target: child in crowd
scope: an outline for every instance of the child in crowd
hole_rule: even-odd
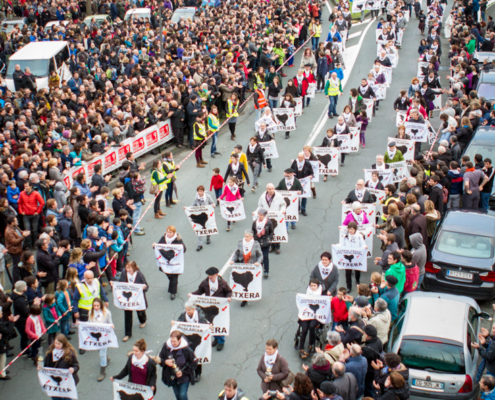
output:
[[[214,188],[216,198],[217,200],[217,205],[219,204],[218,199],[222,194],[222,189],[224,184],[224,180],[222,176],[220,174],[220,169],[218,168],[214,168],[213,171],[213,175],[211,179],[210,188],[210,193]]]
[[[380,288],[382,280],[382,274],[379,272],[376,271],[371,274],[371,278],[370,289],[371,290],[374,288]]]
[[[43,307],[43,317],[47,326],[50,328],[47,330],[48,336],[48,343],[50,346],[53,342],[60,328],[59,326],[59,322],[54,322],[59,318],[59,314],[57,308],[55,300],[55,294],[46,294]],[[53,324],[55,324],[51,327],[50,326]]]
[[[41,317],[41,306],[38,304],[32,304],[29,309],[29,316],[26,321],[25,331],[30,341],[37,340],[31,345],[30,349],[29,358],[33,360],[34,364],[37,365],[37,360],[38,350],[40,346],[41,342],[41,336],[46,332],[46,328],[42,318]]]
[[[365,136],[367,125],[368,127],[369,120],[367,116],[367,112],[363,109],[360,114],[357,116],[356,120],[357,122],[361,122],[360,139],[360,143],[363,149],[364,147],[365,149]]]
[[[70,332],[70,321],[72,313],[71,311],[67,312],[70,308],[72,303],[72,298],[71,294],[68,289],[68,280],[62,279],[57,283],[58,290],[56,293],[56,302],[58,311],[61,316],[66,312],[68,313],[62,317],[60,321],[60,325],[61,333],[67,336],[76,332]]]
[[[7,189],[7,195],[9,204],[17,211],[18,211],[18,202],[20,193],[20,189],[16,186],[16,181],[11,179],[8,183],[9,185]]]
[[[332,326],[332,330],[335,330],[335,327],[341,325],[344,330],[348,328],[348,309],[350,306],[350,302],[347,301],[347,292],[346,288],[342,287],[338,289],[337,296],[333,297],[331,301],[331,309],[333,322]]]

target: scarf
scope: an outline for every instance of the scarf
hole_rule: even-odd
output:
[[[265,131],[261,131],[261,129],[258,134],[259,134],[260,139],[264,139],[263,138],[266,132],[266,128]]]
[[[353,211],[351,211],[353,217],[355,222],[359,225],[358,226],[363,224],[364,218],[364,212],[362,211],[359,215],[357,214]]]
[[[94,311],[93,316],[94,321],[98,322],[102,322],[104,317],[103,311],[101,310],[97,311]]]
[[[256,144],[254,145],[249,144],[249,150],[251,153],[255,153],[254,152],[256,148]]]
[[[345,122],[348,122],[352,114],[350,113],[343,113],[343,115]]]
[[[344,122],[344,124],[341,124],[337,123],[336,126],[336,130],[338,134],[339,134],[344,131],[346,126]]]
[[[210,292],[210,296],[214,296],[212,295],[217,291],[219,286],[218,282],[218,278],[214,281],[216,282],[212,282],[209,278],[208,280]]]
[[[375,189],[377,186],[379,182],[378,179],[376,182],[372,180],[371,180],[369,181],[368,182],[368,187],[373,188],[371,189]]]
[[[359,88],[360,93],[364,95],[367,91],[369,87],[368,85],[364,86],[361,85]]]
[[[317,290],[315,291],[312,290],[310,286],[308,286],[306,293],[306,295],[313,296],[321,296],[322,294],[322,285],[319,285]]]
[[[321,261],[318,264],[319,270],[323,280],[325,280],[330,274],[333,268],[333,264],[331,261],[330,264],[326,267],[324,266]]]
[[[43,334],[41,327],[40,318],[39,316],[30,315],[30,317],[34,324],[36,336],[39,337]]]
[[[185,314],[186,322],[193,323],[199,323],[199,316],[197,310],[194,310],[193,316],[191,317],[189,317],[188,313],[187,315],[187,311]]]
[[[297,82],[298,80],[298,85],[301,86],[302,84],[302,82],[304,78],[304,76],[296,76]]]
[[[92,293],[92,295],[96,297],[98,294],[98,287],[96,281],[96,279],[94,279],[92,283],[92,285],[88,285],[88,284],[86,281],[86,285],[91,293]]]
[[[203,196],[199,196],[199,194],[196,195],[196,198],[200,203],[205,204],[206,202],[206,193],[204,193]]]
[[[265,352],[264,359],[264,360],[266,368],[267,369],[273,370],[273,366],[275,362],[278,355],[278,351],[277,349],[273,355],[269,355],[266,353]]]
[[[188,346],[188,344],[187,340],[183,336],[180,341],[179,345],[176,347],[174,347],[171,343],[171,339],[169,338],[166,343],[167,347],[172,351],[181,349]]]
[[[363,200],[365,192],[365,189],[360,190],[356,189],[355,188],[355,193],[358,200],[359,201],[361,202]]]
[[[285,181],[287,189],[290,190],[294,183],[294,176],[293,178],[289,180],[288,178],[285,178]]]
[[[239,169],[239,167],[240,163],[238,162],[236,163],[231,163],[231,169],[234,175],[236,175]]]
[[[171,244],[175,241],[177,237],[177,233],[175,233],[174,236],[173,235],[170,239],[166,234],[165,236],[165,240],[166,244]]]
[[[52,357],[54,362],[57,362],[64,354],[64,350],[62,349],[58,349],[54,348],[52,352]]]
[[[261,222],[258,218],[256,221],[256,226],[257,236],[260,237],[264,235],[265,233],[265,226],[267,222],[267,218],[264,218]]]
[[[363,239],[364,240],[362,235],[357,232],[353,235],[352,235],[348,233],[346,236],[348,243],[347,245],[351,247],[360,247],[361,239]]]
[[[413,84],[411,85],[413,90],[416,91],[418,91],[420,89],[420,85],[419,83],[417,84]]]
[[[396,152],[396,150],[392,152],[388,149],[387,148],[387,153],[391,161],[392,160],[393,160],[395,156]]]
[[[405,97],[401,97],[401,104],[404,104],[406,100],[406,98]]]
[[[134,283],[137,275],[137,271],[132,274],[127,273],[127,277],[128,283]]]
[[[144,367],[148,362],[148,357],[145,353],[141,359],[139,359],[135,356],[137,355],[133,355],[131,361],[132,365],[140,369],[144,369]]]
[[[250,256],[251,252],[251,251],[254,245],[254,239],[248,242],[244,239],[242,240],[243,246],[243,252],[244,256],[245,256],[249,254]]]
[[[234,186],[228,186],[231,193],[235,196],[237,193],[238,189],[238,185],[236,184],[232,185]]]
[[[305,160],[301,161],[301,162],[298,160],[296,160],[297,166],[298,171],[302,171],[302,170],[304,166]]]

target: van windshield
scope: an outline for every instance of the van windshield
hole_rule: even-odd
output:
[[[11,60],[9,63],[6,76],[8,78],[12,78],[15,67],[18,63],[20,66],[22,71],[24,71],[26,67],[30,69],[32,75],[36,77],[44,77],[48,76],[49,59],[43,59],[39,60]]]

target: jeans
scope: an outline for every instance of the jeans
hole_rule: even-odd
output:
[[[138,224],[141,215],[142,209],[142,204],[139,200],[138,202],[134,203],[135,208],[136,207],[133,213],[133,227],[135,227],[135,231],[141,231],[142,229]]]
[[[418,279],[418,283],[417,290],[420,290],[422,282],[423,282],[424,278],[425,275],[423,274],[424,275],[419,275]]]
[[[272,169],[271,159],[269,158],[265,158],[266,166],[268,169]]]
[[[38,351],[41,345],[41,339],[37,339],[30,348],[29,350],[30,354],[29,353],[29,358],[33,358],[37,356],[38,355]]]
[[[271,109],[279,107],[278,106],[278,100],[275,100],[269,99],[269,105]]]
[[[258,163],[257,162],[253,170],[253,186],[258,186],[258,179],[261,172],[262,164]]]
[[[473,191],[472,194],[467,194],[465,193],[462,198],[463,206],[463,208],[467,209],[478,210],[480,197],[480,193],[477,189],[477,191]]]
[[[292,221],[290,222],[291,226],[296,226],[296,221]],[[289,226],[289,222],[286,222],[286,228],[288,232]]]
[[[486,193],[482,192],[480,193],[481,197],[480,204],[480,208],[487,211],[489,209],[489,205],[490,193]]]
[[[225,336],[214,336],[214,337],[217,341],[218,344],[224,344],[225,342]]]
[[[177,400],[188,400],[188,398],[187,393],[190,382],[186,382],[179,385],[175,379],[173,382],[172,380],[172,387]]]
[[[308,198],[305,197],[301,198],[301,211],[306,211],[307,199]]]
[[[222,188],[218,189],[214,189],[216,198],[217,200],[222,194]]]
[[[449,194],[449,198],[447,204],[447,209],[454,208],[460,208],[460,203],[461,195],[459,194]]]
[[[486,11],[481,11],[481,17],[482,21],[486,21],[485,15]]]
[[[160,191],[155,200],[154,207],[154,211],[156,215],[160,209],[160,203],[163,193],[163,191]]]
[[[101,367],[106,367],[107,365],[107,348],[103,348],[99,350],[100,364]]]
[[[212,137],[211,148],[211,153],[212,155],[216,152],[217,148],[216,146],[217,142],[218,135],[218,131],[214,133]]]
[[[189,382],[182,383],[178,384],[176,380],[172,381],[172,389],[174,389],[175,398],[178,400],[187,400],[187,389],[189,389]]]
[[[198,236],[198,246],[203,246],[204,238],[205,236]],[[206,236],[209,240],[210,239],[210,235],[208,235]]]
[[[187,124],[189,124],[189,133],[188,137],[190,146],[191,148],[195,147],[193,146],[194,126],[193,128],[194,124],[197,121],[193,120],[195,121],[191,121]]]
[[[61,332],[63,335],[68,336],[70,329],[70,318],[66,319],[68,320],[61,320],[60,323]],[[70,316],[70,313],[69,314]]]
[[[166,202],[170,202],[172,200],[173,190],[173,182],[170,182],[169,184],[168,182],[168,186],[165,193],[165,198]]]
[[[449,131],[447,132],[442,134],[440,141],[445,140],[448,142],[450,137],[452,133]]]
[[[338,96],[329,96],[329,101],[330,101],[329,105],[328,116],[337,115],[336,108],[338,100]]]
[[[321,37],[313,37],[311,38],[312,46],[312,50],[315,51],[318,47],[319,42],[320,38]]]
[[[31,231],[31,235],[27,238],[25,239],[27,244],[32,248],[34,248],[35,240],[37,236],[38,224],[39,219],[39,215],[23,215],[23,217],[24,229],[27,230]],[[30,245],[29,240],[28,238],[32,241]]]
[[[264,268],[264,272],[269,272],[269,246],[267,246],[261,248],[263,255],[263,261],[262,263]]]
[[[255,122],[257,122],[261,116],[262,109],[261,108],[259,109],[255,109]]]

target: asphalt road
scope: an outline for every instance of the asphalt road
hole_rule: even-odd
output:
[[[316,184],[317,199],[308,199],[307,217],[301,216],[296,230],[289,232],[289,243],[282,245],[281,255],[270,254],[270,278],[263,281],[263,299],[249,304],[241,310],[239,302],[232,301],[231,318],[231,333],[222,352],[213,351],[211,364],[203,366],[203,380],[189,389],[190,399],[215,399],[227,378],[235,378],[251,400],[261,397],[260,382],[256,369],[267,340],[273,338],[279,341],[279,352],[288,359],[291,370],[295,373],[301,371],[301,362],[293,346],[297,323],[296,293],[304,293],[310,272],[318,262],[321,252],[330,251],[332,243],[338,243],[338,226],[341,221],[341,201],[363,175],[362,170],[374,163],[376,154],[385,152],[387,137],[396,135],[395,114],[392,104],[401,89],[407,89],[412,78],[416,73],[419,42],[421,38],[417,21],[413,16],[408,25],[400,55],[399,67],[394,70],[392,85],[366,133],[367,147],[347,157],[345,165],[337,177]],[[141,330],[134,316],[134,335],[128,343],[119,342],[120,349],[110,349],[108,355],[112,360],[107,370],[107,376],[118,374],[123,366],[134,341],[143,337],[148,343],[148,348],[157,354],[168,337],[171,321],[181,313],[189,292],[193,291],[206,276],[204,271],[211,266],[222,268],[252,222],[249,218],[235,225],[230,232],[225,232],[226,222],[217,215],[219,232],[201,252],[196,252],[197,240],[181,207],[191,205],[198,185],[209,187],[213,167],[218,167],[225,172],[233,146],[238,143],[246,146],[254,131],[254,114],[250,106],[237,127],[237,142],[231,142],[229,133],[222,133],[217,146],[223,155],[211,160],[208,145],[204,153],[208,168],[196,169],[194,156],[186,162],[178,175],[179,204],[172,209],[161,207],[168,215],[162,220],[155,220],[151,210],[145,217],[142,223],[147,235],[134,237],[131,258],[137,262],[150,284],[148,318],[148,325]],[[255,194],[248,191],[245,197],[245,207],[248,214],[254,210],[266,184],[271,182],[277,184],[283,177],[283,171],[309,141],[328,104],[324,94],[319,93],[297,121],[298,129],[285,141],[283,132],[276,133],[276,137],[280,158],[273,160],[273,173],[265,171],[261,175],[259,188]],[[171,301],[167,292],[168,281],[164,274],[158,271],[151,245],[158,241],[168,225],[174,225],[183,238],[187,248],[185,256],[186,270],[179,280],[179,292],[176,301]],[[349,78],[338,106],[339,114],[347,102],[350,88],[358,86],[361,79],[367,75],[376,56],[375,29],[378,21],[373,21],[365,36],[366,23],[352,28],[353,37],[347,43],[346,56],[360,50],[350,74],[351,62],[347,60],[345,73]],[[31,362],[23,358],[10,367],[12,380],[0,383],[1,398],[46,398],[39,386],[35,369]],[[101,383],[95,382],[99,372],[99,357],[95,351],[79,357],[80,367],[78,391],[80,399],[107,400],[112,397],[112,385],[108,378]],[[123,311],[110,306],[119,340],[123,337]],[[172,390],[159,381],[157,398],[173,398]],[[315,146],[320,144],[327,127],[333,127],[336,119],[325,122],[322,130],[313,141]],[[362,282],[367,282],[371,273],[379,269],[369,260],[368,273],[363,273]],[[325,36],[328,30],[328,9],[323,12]],[[289,77],[294,76],[298,68],[284,68]],[[379,241],[375,238],[374,255],[380,255]],[[345,286],[345,276],[343,271],[340,275],[340,286]],[[438,128],[438,112],[432,125]],[[19,350],[17,338],[14,342],[16,354]],[[445,40],[443,54],[449,53]],[[299,65],[301,55],[297,55],[295,64]],[[77,338],[73,337],[72,343],[77,346]],[[442,65],[448,65],[444,56]]]

